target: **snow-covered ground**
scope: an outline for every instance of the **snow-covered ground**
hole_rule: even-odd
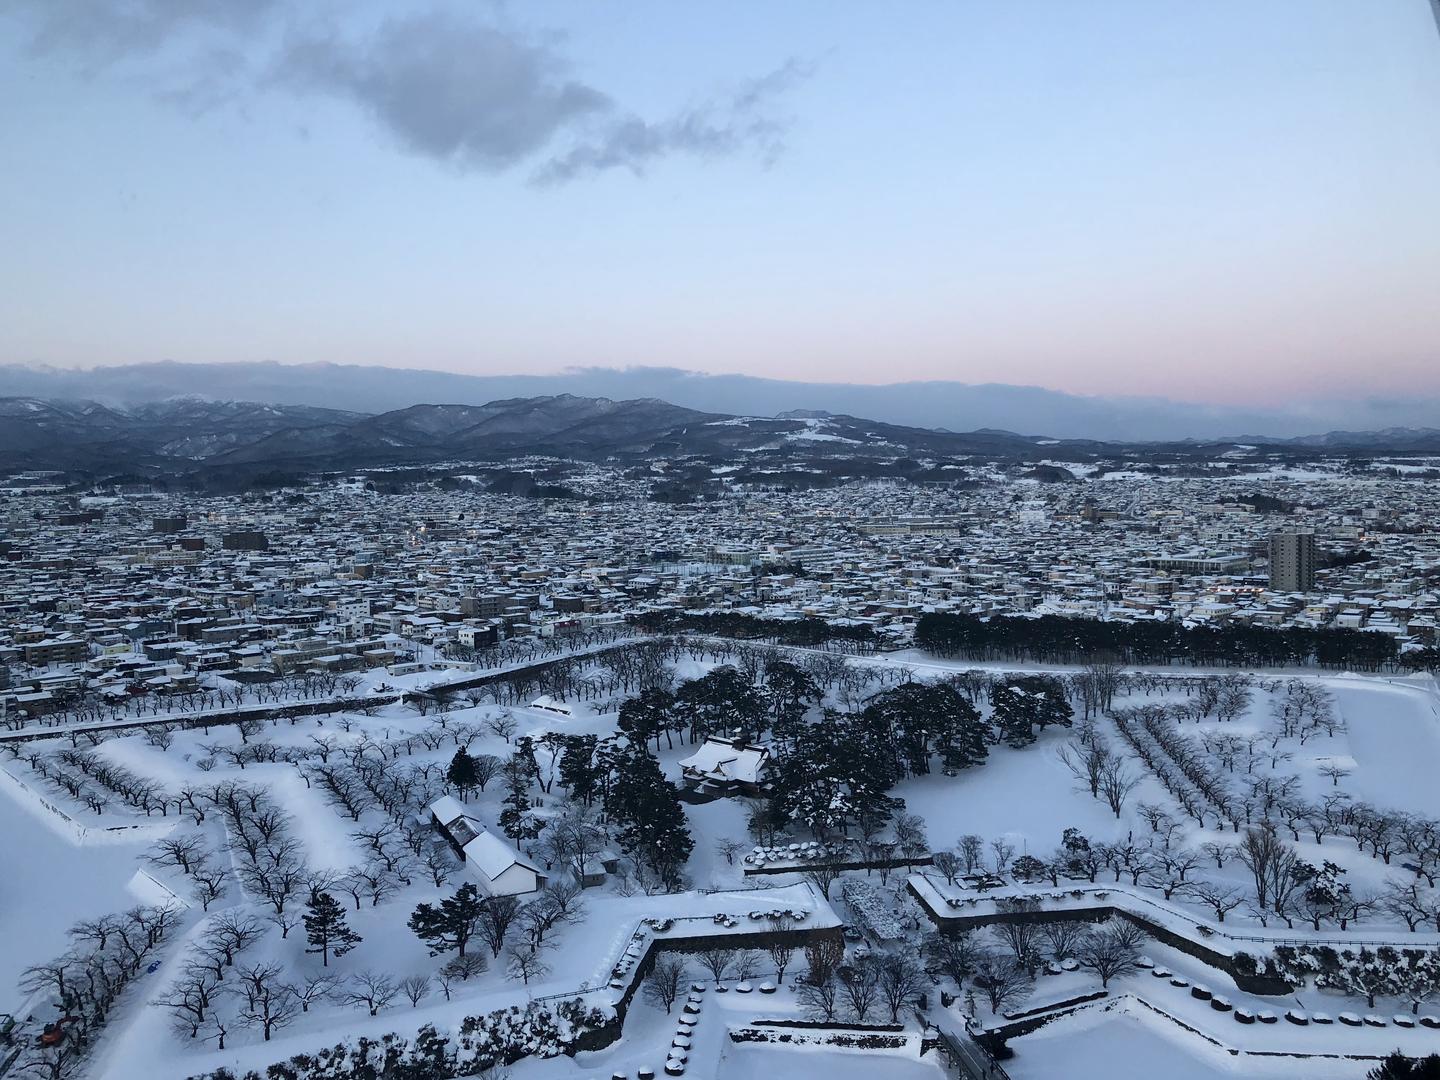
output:
[[[1054,1080],[1061,1077],[1114,1080],[1234,1080],[1238,1078],[1303,1077],[1307,1080],[1360,1080],[1374,1064],[1321,1058],[1293,1059],[1233,1055],[1157,1017],[1139,1005],[1130,1005],[1110,1011],[1090,1010],[1057,1021],[1011,1044],[1016,1055],[1003,1064],[1012,1080]]]
[[[1440,759],[1440,697],[1405,686],[1371,680],[1334,680],[1329,683],[1342,716],[1350,718],[1345,738],[1356,771],[1345,783],[1357,796],[1378,805],[1396,805],[1431,816],[1440,815],[1440,783],[1436,782]]]
[[[206,927],[230,908],[265,916],[265,905],[235,880],[209,913],[187,910],[154,971],[116,1009],[91,1066],[94,1077],[182,1077],[218,1067],[255,1068],[346,1038],[454,1026],[463,1018],[551,994],[585,993],[601,1008],[611,1003],[610,972],[650,917],[679,920],[670,934],[717,933],[716,913],[747,920],[749,910],[773,907],[809,911],[808,926],[836,925],[838,917],[797,874],[746,878],[742,859],[726,860],[720,841],[751,843],[740,799],[685,806],[695,845],[685,870],[690,892],[652,896],[612,883],[583,893],[584,917],[557,930],[545,971],[527,985],[506,978],[504,957],[444,998],[436,989],[416,1006],[399,1000],[373,1018],[352,1006],[323,1002],[266,1041],[237,1025],[222,1052],[213,1042],[175,1038],[166,1011],[146,1005],[174,981]],[[18,1007],[14,984],[22,969],[62,952],[68,925],[148,900],[129,885],[142,865],[162,884],[188,894],[189,884],[179,871],[142,862],[162,832],[198,837],[221,859],[233,861],[217,811],[198,824],[187,812],[145,815],[114,797],[100,816],[36,775],[21,756],[4,767],[27,786],[0,782],[0,1009]],[[1363,1067],[1242,1056],[1245,1050],[1383,1053],[1396,1046],[1424,1050],[1436,1033],[1428,1029],[1246,1026],[1143,972],[1112,983],[1114,996],[1138,995],[1243,1053],[1233,1056],[1134,1002],[1109,1010],[1091,1008],[1015,1042],[1014,1080],[1064,1074],[1082,1079],[1153,1075],[1158,1061],[1175,1080],[1246,1076],[1363,1076]],[[1198,826],[1128,750],[1139,783],[1119,816],[1078,783],[1056,754],[1074,735],[1057,725],[1023,750],[994,745],[983,767],[906,778],[892,792],[925,821],[931,850],[949,849],[966,833],[1009,842],[1015,854],[1051,858],[1066,828],[1077,828],[1096,844],[1151,837],[1140,804],[1162,806],[1176,822],[1173,844],[1234,843],[1238,836],[1212,813]],[[1294,776],[1297,794],[1314,803],[1337,788],[1322,767],[1344,767],[1343,789],[1380,808],[1440,814],[1440,704],[1432,680],[1308,674],[1332,695],[1341,722],[1334,733],[1284,741],[1282,757],[1241,766],[1231,778]],[[309,867],[344,874],[368,860],[365,842],[353,834],[386,821],[375,806],[350,819],[291,761],[230,763],[226,751],[242,748],[236,727],[178,732],[167,750],[135,734],[100,741],[93,755],[173,793],[232,781],[260,791],[280,810]],[[520,734],[609,735],[615,727],[614,705],[577,702],[568,715],[542,709],[486,705],[450,711],[435,742],[437,721],[394,705],[371,716],[314,717],[267,724],[255,738],[290,752],[327,745],[336,761],[366,745],[393,770],[424,770],[439,781],[464,729],[471,753],[508,757],[515,745],[486,725],[508,712]],[[765,1014],[799,1015],[794,996],[784,989],[772,998],[711,995],[692,1050],[692,1075],[742,1080],[774,1075],[841,1080],[880,1075],[930,1080],[940,1074],[932,1060],[841,1051],[732,1044],[724,1031]],[[449,883],[437,888],[423,871],[373,904],[337,892],[362,943],[330,968],[342,977],[373,969],[398,976],[435,973],[441,963],[405,926],[415,904],[448,897],[465,878],[458,864]],[[637,1000],[620,1042],[596,1054],[518,1063],[515,1080],[585,1077],[662,1067],[674,1020]],[[1209,922],[1218,952],[1235,947],[1228,938],[1314,937],[1302,919],[1292,930],[1272,915],[1266,928],[1242,908],[1215,924],[1213,913],[1183,889],[1166,902],[1158,888],[1125,887],[1183,933]],[[1258,1008],[1400,1013],[1409,1005],[1383,996],[1374,1010],[1308,987],[1284,1002],[1246,997],[1225,977],[1188,956],[1155,946],[1157,962]],[[1400,871],[1333,833],[1317,844],[1303,828],[1294,848],[1309,863],[1335,862],[1356,888],[1374,892]],[[1276,686],[1256,689],[1251,706],[1234,720],[1184,720],[1175,729],[1192,740],[1268,733]],[[273,962],[295,979],[321,970],[298,927],[285,938],[269,921],[245,962]],[[1415,935],[1377,909],[1347,932],[1330,921],[1318,935],[1431,943],[1426,925]],[[975,666],[908,655],[860,660],[865,666],[907,665],[917,677],[932,678]],[[467,811],[493,829],[501,811],[505,784],[498,778],[468,800]],[[1096,980],[1075,973],[1038,980],[1035,1001],[1088,991]],[[1207,858],[1192,874],[1242,887],[1247,873],[1233,857],[1221,868]],[[1118,706],[1186,702],[1178,684],[1117,699]],[[657,759],[673,779],[693,745],[662,740]],[[1095,884],[1062,880],[1059,890],[1113,888],[1112,872],[1102,869]],[[554,814],[563,792],[535,791],[536,814]],[[680,679],[700,675],[712,665],[687,659],[675,665]],[[883,896],[895,896],[906,875],[897,872],[885,887],[859,871]],[[40,794],[81,824],[79,830],[36,802]],[[1096,725],[1116,749],[1124,749],[1112,719]],[[116,824],[142,826],[145,839],[104,830]],[[994,909],[984,898],[963,913]]]
[[[0,1013],[18,1014],[25,997],[16,986],[22,972],[29,966],[46,962],[66,949],[66,930],[77,921],[97,918],[141,902],[127,887],[149,842],[99,842],[81,845],[65,825],[46,820],[48,812],[17,796],[11,783],[0,777]]]

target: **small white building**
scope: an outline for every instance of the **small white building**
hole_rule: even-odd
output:
[[[542,888],[546,880],[543,874],[504,839],[486,830],[477,835],[462,848],[466,866],[476,879],[482,891],[492,896],[519,896],[535,892]]]
[[[465,806],[452,796],[446,795],[436,800],[429,808],[434,822],[463,860],[466,868],[482,891],[491,896],[519,896],[538,891],[546,882],[546,877],[505,839],[489,831],[480,821],[469,814]]]

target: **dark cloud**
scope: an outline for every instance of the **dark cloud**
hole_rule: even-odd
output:
[[[565,57],[552,44],[485,20],[472,9],[442,7],[360,29],[348,6],[289,0],[13,0],[8,9],[25,21],[31,54],[70,62],[90,77],[115,69],[147,86],[161,101],[197,114],[262,90],[328,95],[359,108],[406,150],[463,170],[498,172],[530,162],[535,183],[555,184],[619,167],[638,175],[663,158],[678,154],[711,157],[751,152],[768,164],[780,153],[788,124],[774,112],[779,97],[809,72],[794,61],[721,97],[700,102],[671,116],[651,120],[615,101],[605,90],[575,78]]]
[[[597,137],[582,142],[544,163],[533,176],[542,185],[564,182],[586,175],[620,167],[640,176],[656,160],[676,154],[709,157],[729,155],[746,150],[756,152],[767,165],[783,151],[783,137],[788,125],[771,113],[775,99],[811,73],[808,67],[793,59],[775,71],[759,79],[751,80],[727,98],[688,109],[676,116],[652,123],[634,115],[615,121]]]
[[[562,130],[590,116],[611,111],[614,106],[605,93],[566,76],[565,62],[543,45],[530,43],[494,28],[446,14],[439,13],[385,22],[369,40],[355,41],[333,36],[292,41],[280,64],[286,79],[354,101],[409,150],[464,167],[500,171],[536,153]]]
[[[276,9],[275,0],[14,0],[11,10],[29,18],[32,26],[30,49],[38,55],[60,55],[76,61],[93,72],[133,57],[153,55],[180,37],[194,33],[248,34],[267,21]]]

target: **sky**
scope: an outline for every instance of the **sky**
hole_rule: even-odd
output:
[[[1427,0],[919,0],[885,4],[852,0],[376,3],[365,0],[9,0],[0,11],[0,363],[90,366],[167,360],[359,363],[489,374],[646,365],[825,382],[956,380],[1239,405],[1370,394],[1440,395],[1440,37]]]

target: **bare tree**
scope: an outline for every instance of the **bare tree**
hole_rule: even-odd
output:
[[[712,946],[697,953],[699,961],[704,968],[710,972],[714,981],[719,982],[724,980],[725,975],[736,959],[736,950],[717,946]]]
[[[468,953],[464,956],[454,956],[441,969],[442,973],[454,982],[465,982],[488,970],[489,962],[482,954],[474,953]]]
[[[869,1014],[877,1002],[880,994],[878,965],[873,957],[867,957],[850,966],[841,968],[838,973],[840,996],[846,1002],[855,1021],[862,1024],[867,1022]]]
[[[237,910],[228,910],[215,917],[206,936],[206,943],[223,955],[226,966],[233,966],[236,956],[260,938],[264,931],[258,920]]]
[[[839,988],[837,980],[833,974],[829,974],[818,982],[807,980],[800,985],[797,992],[797,997],[811,1017],[827,1023],[833,1022],[838,1011],[839,999]]]
[[[307,975],[295,989],[296,998],[301,1007],[302,1013],[307,1012],[311,1004],[327,999],[334,995],[339,985],[339,977],[329,973],[314,975]]]
[[[723,857],[728,865],[733,865],[736,856],[745,849],[745,844],[728,836],[717,841],[715,845],[716,852]]]
[[[1140,776],[1133,772],[1118,758],[1110,758],[1104,763],[1100,778],[1099,788],[1101,794],[1117,819],[1121,816],[1124,806],[1130,795],[1140,783]]]
[[[976,960],[974,984],[982,989],[994,1015],[1029,996],[1033,983],[1024,968],[1014,962],[1012,958],[993,953],[985,953]]]
[[[203,837],[197,834],[191,834],[186,836],[166,838],[157,843],[155,851],[146,857],[155,865],[177,867],[186,874],[190,874],[193,868],[205,860],[206,848]]]
[[[1263,825],[1247,829],[1239,846],[1239,858],[1251,873],[1256,899],[1262,908],[1280,902],[1292,878],[1296,859],[1295,852],[1277,833],[1273,827]]]
[[[805,957],[807,969],[805,979],[812,983],[820,983],[832,978],[844,959],[845,951],[843,942],[832,938],[823,938],[807,943],[805,950]]]
[[[494,735],[503,738],[507,745],[518,731],[518,724],[509,710],[487,720],[487,726]]]
[[[998,875],[1004,875],[1015,852],[1015,847],[1001,836],[991,840],[989,846],[991,853],[993,870]]]
[[[151,1003],[171,1010],[173,1026],[177,1032],[192,1038],[197,1037],[201,1028],[210,1018],[213,1002],[221,983],[221,978],[214,970],[204,965],[191,962],[184,967],[181,973],[169,986],[164,997],[156,999]]]
[[[145,732],[145,741],[151,746],[167,752],[174,740],[174,734],[167,725],[160,726],[147,728]]]
[[[889,1011],[891,1023],[898,1023],[900,1011],[906,1003],[915,999],[923,992],[925,984],[923,970],[911,955],[904,953],[888,953],[879,964],[878,981],[882,998]]]
[[[975,872],[977,868],[982,868],[984,843],[983,838],[974,834],[966,834],[961,837],[956,848],[958,854],[964,864],[966,873],[970,874]]]
[[[1189,893],[1210,907],[1214,911],[1217,922],[1223,923],[1228,912],[1242,905],[1246,899],[1246,892],[1238,886],[1204,879],[1198,879],[1190,883]]]
[[[413,1008],[418,1006],[419,1002],[429,994],[431,987],[431,977],[427,974],[416,974],[405,977],[399,984],[400,991],[410,1002]]]
[[[365,971],[353,975],[341,995],[341,1000],[348,1005],[363,1005],[368,1008],[370,1017],[376,1016],[381,1009],[389,1006],[400,992],[399,986],[390,976],[370,971]]]
[[[1052,957],[1057,961],[1067,959],[1072,957],[1085,931],[1085,924],[1075,921],[1064,920],[1043,923],[1039,928],[1040,936],[1044,941]]]
[[[933,972],[952,979],[958,989],[973,971],[975,963],[981,954],[975,935],[966,929],[950,933],[937,933],[930,936],[925,943],[924,951]]]
[[[543,978],[550,970],[549,965],[543,960],[540,948],[526,945],[513,949],[506,973],[509,978],[518,980],[527,985],[532,979]]]
[[[240,1020],[248,1026],[261,1028],[264,1040],[269,1041],[275,1028],[287,1026],[302,1010],[294,989],[279,979],[284,969],[278,964],[256,964],[239,970],[241,984],[235,995],[243,999],[239,1011]]]
[[[1061,745],[1056,752],[1056,757],[1063,764],[1073,777],[1087,788],[1092,796],[1098,798],[1100,794],[1100,785],[1103,772],[1110,759],[1110,753],[1098,740],[1091,738],[1087,744],[1083,741],[1078,745]]]
[[[483,907],[477,929],[477,933],[490,949],[493,957],[498,957],[505,944],[510,928],[517,918],[519,907],[519,901],[514,896],[497,896],[489,899]]]
[[[678,997],[686,975],[686,967],[683,961],[677,957],[662,954],[655,961],[645,980],[644,991],[646,1000],[669,1013]]]
[[[1041,935],[1039,925],[1031,922],[1014,920],[999,924],[994,928],[996,939],[1009,948],[1016,963],[1033,976],[1040,963],[1040,947]]]
[[[1135,973],[1139,954],[1138,931],[1129,923],[1111,923],[1086,933],[1082,938],[1076,951],[1076,960],[1082,968],[1092,971],[1101,978],[1104,988],[1112,978]]]
[[[766,949],[776,970],[776,983],[782,983],[795,951],[793,941],[789,936],[795,925],[792,919],[786,916],[782,916],[770,920],[770,929],[775,936],[770,939]]]
[[[759,969],[761,960],[760,954],[751,950],[743,949],[737,951],[734,969],[736,981],[747,982],[754,978]]]
[[[476,785],[483,794],[487,784],[497,775],[501,772],[503,765],[502,759],[496,755],[482,754],[472,758]]]
[[[802,875],[805,881],[817,889],[825,899],[829,901],[831,888],[842,872],[832,864],[820,863],[806,867]]]
[[[424,851],[422,862],[435,887],[439,888],[447,883],[456,869],[454,856],[446,843],[440,842],[432,845]]]
[[[943,850],[933,853],[933,867],[944,876],[948,884],[954,885],[961,869],[961,860],[954,852],[947,850]]]

